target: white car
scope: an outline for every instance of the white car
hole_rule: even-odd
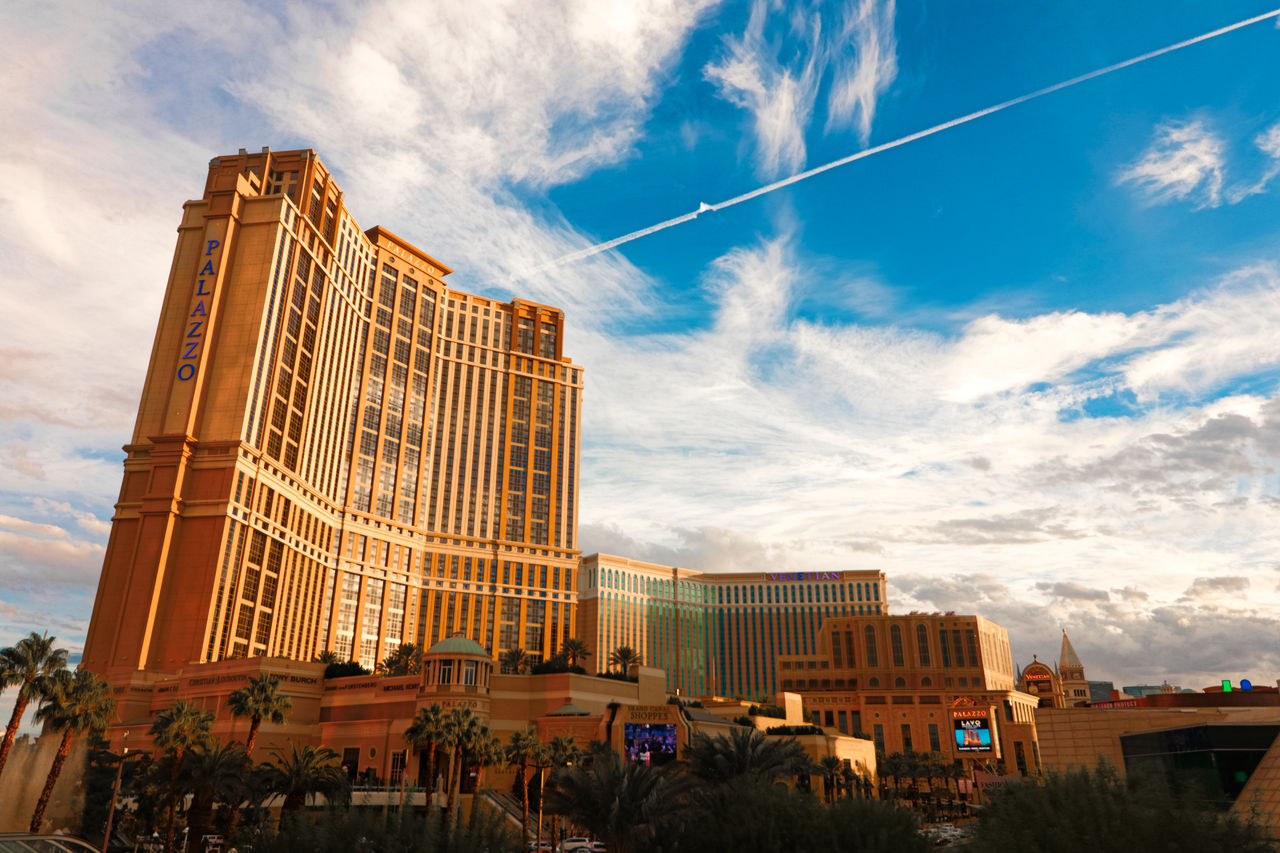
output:
[[[564,839],[557,848],[557,853],[577,853],[585,848],[588,852],[591,847],[591,840],[585,837],[570,837]]]

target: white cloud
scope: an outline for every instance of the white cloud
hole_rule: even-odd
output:
[[[707,285],[717,307],[713,326],[686,335],[624,339],[589,336],[582,351],[590,371],[582,545],[689,567],[745,570],[870,568],[944,576],[959,569],[999,577],[1011,602],[1044,602],[1040,632],[1084,601],[1131,606],[1127,622],[1150,634],[1174,618],[1208,617],[1209,602],[1178,603],[1197,578],[1251,578],[1270,571],[1280,539],[1280,501],[1274,500],[1280,463],[1280,409],[1259,395],[1220,396],[1236,379],[1280,367],[1280,350],[1268,330],[1280,323],[1280,277],[1269,266],[1246,267],[1186,299],[1131,314],[1051,313],[1016,320],[990,315],[971,322],[953,338],[911,329],[820,325],[794,317],[797,283],[806,277],[787,236],[738,248],[707,269]],[[1238,617],[1254,625],[1280,603],[1269,582],[1253,584]],[[1082,404],[1114,394],[1129,394],[1133,411],[1124,418],[1078,417]],[[1000,619],[1014,609],[976,600],[948,605]],[[1020,623],[1015,649],[1033,650],[1031,626]],[[1141,590],[1107,590],[1139,577]],[[1173,653],[1161,660],[1170,672],[1182,671]],[[1110,655],[1108,666],[1133,659]]]
[[[836,26],[825,25],[819,4],[786,7],[768,0],[754,0],[747,25],[741,35],[724,39],[724,56],[704,68],[704,77],[715,85],[721,97],[752,116],[757,172],[766,178],[797,170],[805,164],[806,137],[823,79],[830,78],[826,127],[830,131],[855,127],[864,144],[869,136],[877,102],[896,77],[895,0],[848,0],[840,6]],[[783,54],[781,40],[771,36],[770,24],[788,27],[790,37],[804,44],[804,51]]]
[[[1191,200],[1199,207],[1215,207],[1221,203],[1224,163],[1224,142],[1201,119],[1184,122],[1168,122],[1157,125],[1153,142],[1137,161],[1123,169],[1118,177],[1119,182],[1134,184],[1152,205],[1178,200]]]
[[[1276,123],[1257,135],[1254,140],[1255,147],[1269,159],[1260,176],[1251,183],[1234,185],[1228,189],[1226,195],[1229,202],[1235,204],[1250,196],[1263,193],[1271,182],[1280,172],[1280,123]]]
[[[860,0],[855,7],[852,3],[845,7],[841,30],[835,42],[837,54],[833,71],[833,80],[829,101],[828,129],[846,127],[856,123],[859,135],[865,145],[869,136],[878,98],[884,94],[897,76],[897,54],[894,27],[896,9],[894,1]]]
[[[1174,121],[1157,124],[1154,139],[1142,156],[1119,172],[1117,182],[1133,184],[1149,204],[1161,204],[1173,201],[1192,201],[1197,208],[1216,207],[1224,201],[1234,205],[1252,196],[1264,193],[1274,178],[1280,174],[1280,123],[1272,124],[1254,137],[1253,146],[1265,158],[1256,179],[1224,185],[1228,171],[1227,142],[1202,119],[1181,122]],[[1240,171],[1240,166],[1233,166],[1232,171]]]
[[[766,43],[764,31],[771,4],[766,0],[754,0],[746,29],[742,36],[725,39],[725,55],[720,62],[708,65],[704,70],[705,77],[716,85],[721,97],[752,114],[757,148],[757,169],[762,175],[771,176],[798,169],[803,163],[806,149],[804,135],[812,114],[819,74],[818,51],[811,51],[800,68],[794,69],[785,66],[773,52],[777,48]],[[804,24],[808,28],[821,29],[816,15]]]

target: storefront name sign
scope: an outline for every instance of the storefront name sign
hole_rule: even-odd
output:
[[[196,373],[195,363],[199,358],[202,349],[209,312],[206,303],[213,294],[212,283],[216,275],[213,254],[222,244],[220,240],[210,239],[206,241],[205,261],[197,274],[194,304],[186,319],[186,332],[182,341],[182,353],[177,371],[177,378],[182,381],[190,380]]]
[[[989,712],[985,709],[959,709],[952,711],[953,718],[959,719],[966,718],[970,719],[977,718],[986,718]]]
[[[769,581],[802,581],[806,580],[827,581],[840,581],[840,573],[834,572],[824,572],[810,573],[790,572],[788,573],[768,573],[766,576]]]
[[[628,718],[633,721],[648,720],[667,720],[672,718],[674,706],[662,705],[655,706],[630,706],[628,709]]]

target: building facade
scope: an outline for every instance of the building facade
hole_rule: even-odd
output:
[[[800,694],[815,724],[848,733],[869,734],[880,752],[935,752],[982,767],[1004,768],[1027,775],[1040,771],[1035,712],[1038,699],[1017,689],[1007,630],[991,621],[972,615],[910,613],[905,615],[867,615],[830,618],[821,626],[815,652],[779,656],[782,690]]]
[[[583,379],[581,368],[563,354],[564,316],[558,309],[525,301],[499,302],[446,287],[447,266],[382,228],[360,230],[331,174],[312,150],[250,153],[211,160],[203,197],[186,204],[132,440],[85,649],[84,665],[102,674],[177,670],[186,665],[235,657],[275,656],[306,660],[327,649],[370,667],[403,641],[426,646],[459,632],[497,653],[515,646],[548,657],[573,630],[577,557],[577,464]]]
[[[591,554],[582,559],[578,583],[579,614],[577,636],[585,641],[593,654],[606,657],[620,645],[636,649],[646,664],[667,670],[668,689],[692,696],[720,695],[770,700],[779,688],[778,656],[814,653],[824,618],[889,612],[884,573],[876,571],[749,573],[706,573],[604,554]]]

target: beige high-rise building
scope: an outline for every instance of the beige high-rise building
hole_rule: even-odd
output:
[[[362,231],[348,211],[344,195],[314,151],[263,152],[211,160],[203,197],[186,204],[123,480],[83,658],[86,666],[116,679],[130,671],[172,671],[191,663],[262,654],[308,660],[327,649],[371,667],[403,641],[425,646],[460,632],[494,653],[521,646],[536,657],[549,657],[572,631],[575,602],[578,454],[583,371],[563,354],[564,316],[555,308],[521,300],[506,302],[456,291],[443,284],[450,268],[382,227]]]
[[[579,612],[577,636],[586,643],[597,669],[607,669],[609,655],[621,645],[633,649],[646,665],[665,669],[669,689],[693,696],[713,694],[770,701],[779,688],[778,657],[784,655],[814,653],[823,620],[838,616],[876,615],[888,612],[886,576],[880,571],[707,573],[603,554],[583,556],[579,576]]]

